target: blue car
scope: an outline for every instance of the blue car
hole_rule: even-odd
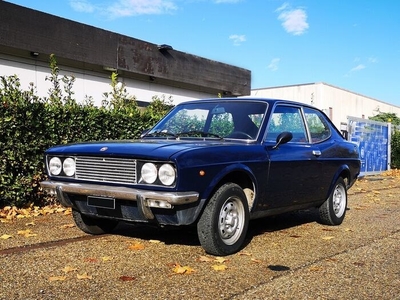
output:
[[[329,225],[340,225],[345,217],[347,204],[347,191],[357,179],[360,171],[360,161],[357,145],[345,140],[326,115],[315,107],[296,102],[272,99],[244,98],[220,98],[199,100],[182,103],[176,106],[150,130],[142,134],[141,139],[133,140],[89,142],[57,146],[48,149],[45,154],[46,170],[49,179],[40,183],[43,189],[56,195],[61,204],[72,209],[74,221],[79,228],[89,234],[110,233],[120,221],[153,224],[161,226],[196,226],[200,243],[207,253],[220,256],[233,254],[243,248],[250,220],[296,210],[318,207],[321,223]]]

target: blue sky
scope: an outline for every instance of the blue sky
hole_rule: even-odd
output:
[[[181,51],[248,69],[252,72],[252,89],[259,88],[317,82],[323,82],[392,104],[400,106],[400,1],[379,0],[293,0],[289,1],[273,0],[66,0],[48,1],[10,0],[9,2],[156,44],[169,44],[176,50]]]

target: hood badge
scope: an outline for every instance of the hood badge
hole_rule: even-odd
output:
[[[99,150],[102,152],[106,151],[107,149],[108,151],[108,147],[103,147]]]

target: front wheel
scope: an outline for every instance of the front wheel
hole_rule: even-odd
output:
[[[78,228],[82,230],[84,232],[89,234],[98,235],[108,233],[112,231],[118,224],[118,221],[107,219],[93,218],[85,215],[76,210],[73,209],[72,213],[74,221]]]
[[[320,206],[319,210],[320,218],[322,223],[328,225],[339,225],[343,222],[345,215],[347,207],[347,192],[345,183],[343,178],[339,178],[336,182],[333,190],[331,194],[327,200]]]
[[[241,187],[233,183],[227,183],[220,187],[212,197],[206,207],[197,225],[198,236],[201,244],[207,253],[220,256],[229,255],[237,252],[243,245],[247,232],[249,221],[249,211],[246,197]]]

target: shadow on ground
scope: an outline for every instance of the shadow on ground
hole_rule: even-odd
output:
[[[195,226],[189,226],[175,227],[171,226],[165,227],[158,227],[154,225],[142,224],[136,224],[121,222],[112,233],[128,237],[137,238],[145,240],[158,240],[168,245],[174,244],[192,246],[201,246],[197,236],[197,231]],[[249,244],[254,237],[269,232],[273,232],[283,230],[305,224],[319,221],[318,210],[304,210],[302,211],[287,213],[275,216],[262,218],[250,221],[249,227],[246,240],[244,247]]]

